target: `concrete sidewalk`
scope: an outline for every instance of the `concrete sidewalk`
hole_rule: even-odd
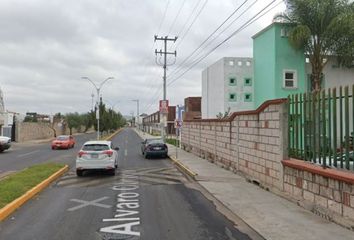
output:
[[[273,240],[308,240],[327,239],[354,240],[354,232],[326,220],[302,208],[287,200],[248,182],[242,177],[185,151],[178,149],[178,161],[198,175],[194,179],[224,205],[266,239]],[[169,144],[169,154],[175,158],[175,147]],[[136,131],[143,138],[154,138],[148,134]]]

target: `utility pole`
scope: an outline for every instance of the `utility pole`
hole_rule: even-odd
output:
[[[173,55],[176,57],[177,54],[176,51],[172,52],[168,52],[167,49],[167,42],[170,41],[176,42],[177,38],[178,37],[170,38],[168,36],[162,37],[158,37],[156,34],[154,37],[154,41],[164,41],[164,49],[162,52],[161,48],[158,52],[156,48],[155,51],[156,58],[159,53],[160,56],[164,55],[164,60],[163,64],[157,61],[157,57],[155,62],[159,65],[162,65],[164,70],[163,81],[163,100],[166,101],[166,76],[167,66],[173,65],[175,61],[171,64],[167,64],[167,55]],[[166,113],[160,113],[161,117],[159,118],[162,119],[161,123],[161,135],[163,139],[164,142],[165,140],[166,131],[165,127],[167,122],[167,117]]]

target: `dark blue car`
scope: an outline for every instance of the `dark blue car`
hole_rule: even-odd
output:
[[[142,143],[141,151],[145,158],[151,157],[153,156],[167,157],[168,152],[168,148],[161,138],[155,138],[153,139],[145,139]]]

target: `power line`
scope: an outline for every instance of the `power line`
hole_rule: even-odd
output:
[[[184,23],[180,31],[178,32],[176,36],[180,36],[181,34],[184,30],[187,24],[190,20],[196,10],[199,5],[201,1],[202,0],[198,0],[197,4],[196,4],[191,12]],[[169,50],[171,50],[173,45],[171,45]]]
[[[201,8],[197,14],[194,18],[189,26],[186,31],[180,39],[180,40],[176,45],[176,50],[179,46],[183,41],[189,32],[191,28],[201,13],[205,7],[208,1],[209,0],[205,0],[205,1]],[[198,4],[199,6],[199,1]]]
[[[257,16],[260,14],[277,0],[274,0],[271,2],[265,7],[251,18],[247,21],[240,27],[236,30],[230,35],[225,39],[213,48],[203,56],[195,61],[194,63],[181,74],[175,78],[171,80],[168,84],[168,86],[169,86],[180,78],[197,64],[200,62],[214,51],[219,47],[230,39],[243,29],[247,27],[255,21],[258,20]]]
[[[165,19],[168,7],[170,3],[170,0],[168,0],[168,1],[165,8],[164,12],[163,17],[159,25],[157,32],[158,35],[160,31],[163,23]]]
[[[164,9],[163,17],[162,18],[160,22],[159,26],[157,30],[157,34],[159,34],[164,21],[166,21],[165,20],[167,13],[170,2],[170,0],[168,0]],[[149,52],[147,52],[147,53],[143,59],[148,59],[148,57],[151,53],[156,43],[156,41],[153,41],[153,43],[151,47]],[[144,85],[147,81],[146,79],[147,67],[148,61],[145,61],[144,66],[144,72],[145,72],[143,76],[145,77]],[[151,88],[152,90],[153,84],[149,84],[146,89],[145,92],[150,91]]]
[[[229,20],[232,16],[238,12],[238,10],[249,0],[245,0],[242,4],[233,11],[220,25],[206,38],[196,49],[181,62],[170,74],[169,76],[171,76],[180,71],[180,69],[179,69],[188,59],[192,57],[194,53],[198,51],[215,33]],[[230,25],[225,29],[226,30]],[[232,22],[233,23],[235,20]],[[236,19],[238,19],[237,17]]]
[[[175,17],[170,27],[167,35],[170,35],[171,31],[173,28],[176,22],[176,21],[178,18],[181,12],[181,11],[183,8],[186,1],[187,0],[184,0],[181,5],[178,11],[176,16]]]

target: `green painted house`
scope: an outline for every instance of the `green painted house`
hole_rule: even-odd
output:
[[[255,81],[254,90],[254,94],[255,108],[258,108],[264,101],[272,99],[285,98],[290,94],[304,92],[307,90],[307,76],[305,72],[305,56],[303,51],[294,50],[290,45],[288,41],[288,33],[290,26],[289,24],[275,22],[270,25],[253,36],[253,46],[254,76]]]

